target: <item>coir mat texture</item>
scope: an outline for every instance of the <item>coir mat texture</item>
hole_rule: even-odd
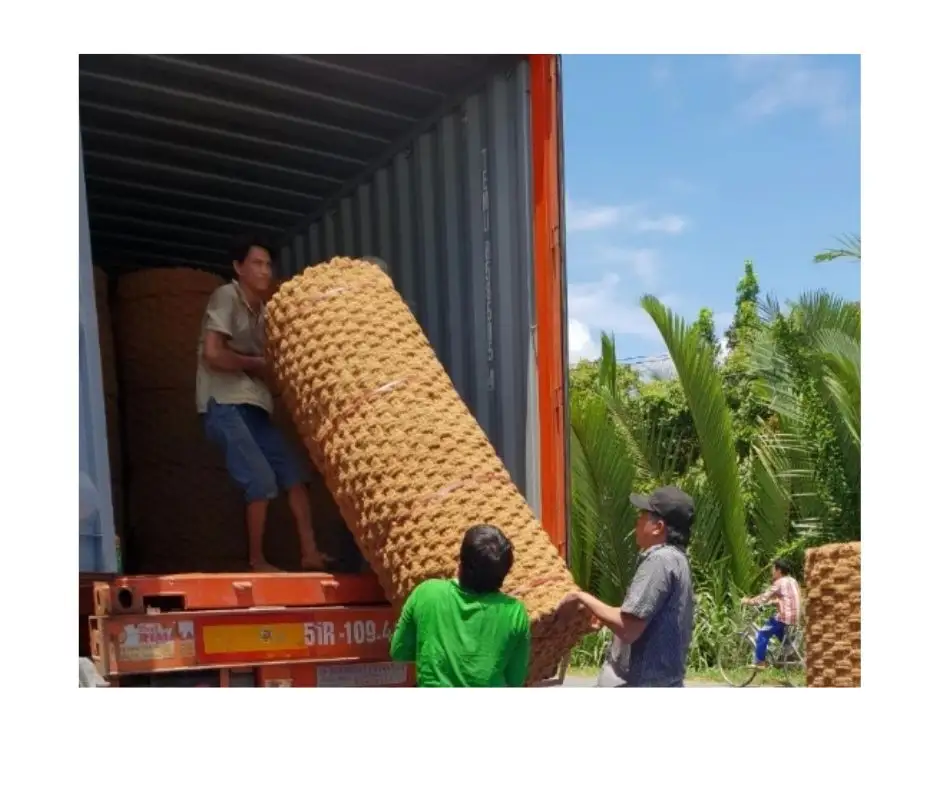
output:
[[[805,637],[806,643],[807,687],[861,687],[861,544],[857,543],[833,544],[807,551],[805,562],[805,582],[807,594],[806,627]]]
[[[514,544],[515,563],[503,589],[525,603],[532,622],[533,644],[529,683],[551,678],[562,658],[592,627],[589,612],[575,608],[559,614],[558,603],[576,584],[473,415],[459,396],[420,327],[387,275],[368,262],[336,257],[328,263],[311,267],[282,285],[268,304],[268,351],[279,390],[312,460],[321,470],[345,520],[393,606],[400,607],[417,584],[429,578],[454,576],[461,541],[468,526],[484,522],[500,527]]]

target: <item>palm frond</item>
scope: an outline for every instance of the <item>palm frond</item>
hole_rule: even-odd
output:
[[[782,491],[788,491],[793,532],[807,534],[821,540],[851,534],[857,527],[858,497],[860,493],[861,391],[860,360],[861,306],[824,292],[807,292],[790,306],[790,313],[764,324],[751,350],[750,365],[759,380],[756,393],[772,414],[773,430],[759,436],[755,450],[757,482],[758,538],[765,546],[785,527],[780,510]]]
[[[861,310],[857,304],[825,291],[817,290],[803,293],[796,302],[790,304],[791,312],[796,328],[805,335],[808,340],[813,341],[819,332],[825,330],[839,331],[857,339],[861,340]]]
[[[860,234],[848,234],[836,239],[839,246],[822,251],[814,256],[814,263],[826,263],[841,259],[846,259],[851,261],[860,262],[861,255],[860,242]]]
[[[779,300],[772,294],[767,294],[758,304],[758,313],[762,321],[768,323],[772,321],[782,314],[782,309]]]
[[[601,338],[601,353],[598,378],[601,390],[616,396],[618,391],[617,387],[618,367],[615,339],[613,335],[602,331]]]
[[[789,457],[782,444],[766,424],[762,424],[753,447],[755,492],[754,525],[758,548],[763,556],[770,555],[789,536],[791,518],[791,496],[794,488]]]
[[[730,557],[731,569],[735,581],[741,589],[749,589],[756,577],[756,569],[748,542],[745,505],[738,470],[730,412],[724,395],[720,376],[709,354],[702,352],[697,334],[682,320],[653,296],[645,296],[641,303],[656,325],[669,351],[692,414],[710,487],[721,508],[719,523],[725,550]]]
[[[572,456],[572,539],[571,560],[572,570],[578,584],[610,604],[619,604],[635,565],[636,551],[632,531],[637,514],[628,500],[633,488],[636,468],[621,432],[613,428],[604,400],[586,399],[573,404],[571,412]]]
[[[838,331],[824,330],[817,335],[816,347],[822,358],[824,391],[827,395],[836,417],[835,421],[845,432],[845,441],[850,452],[860,453],[861,445],[861,351],[860,344],[857,340]]]
[[[694,475],[687,480],[685,491],[692,496],[695,503],[695,520],[689,553],[699,565],[711,567],[717,572],[728,569],[729,565],[721,521],[722,515],[722,508],[705,474]]]
[[[631,412],[628,404],[621,396],[618,381],[619,368],[616,359],[616,350],[613,338],[602,333],[601,339],[600,380],[600,395],[607,406],[609,416],[615,428],[619,430],[635,466],[636,479],[641,487],[655,479],[658,484],[670,484],[674,480],[678,467],[690,459],[681,455],[682,450],[677,434],[679,429],[675,424],[665,425],[643,418]]]

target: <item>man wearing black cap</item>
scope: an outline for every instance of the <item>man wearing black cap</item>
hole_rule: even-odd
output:
[[[577,602],[587,607],[596,618],[613,632],[614,638],[597,683],[602,687],[683,687],[685,664],[693,629],[694,599],[690,569],[686,553],[694,517],[694,505],[690,496],[675,487],[662,487],[648,496],[632,494],[629,500],[640,511],[634,535],[640,552],[636,573],[620,609],[607,605],[584,591],[572,593],[563,601],[563,605]]]

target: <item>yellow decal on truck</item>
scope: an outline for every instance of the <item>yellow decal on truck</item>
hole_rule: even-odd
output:
[[[304,624],[300,623],[285,624],[215,625],[205,627],[203,631],[203,645],[205,654],[223,654],[233,652],[242,653],[265,652],[276,650],[292,651],[305,648]]]

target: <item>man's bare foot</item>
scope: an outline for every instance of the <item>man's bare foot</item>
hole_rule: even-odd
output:
[[[258,573],[283,573],[283,570],[262,559],[260,560],[251,562],[251,571]]]

